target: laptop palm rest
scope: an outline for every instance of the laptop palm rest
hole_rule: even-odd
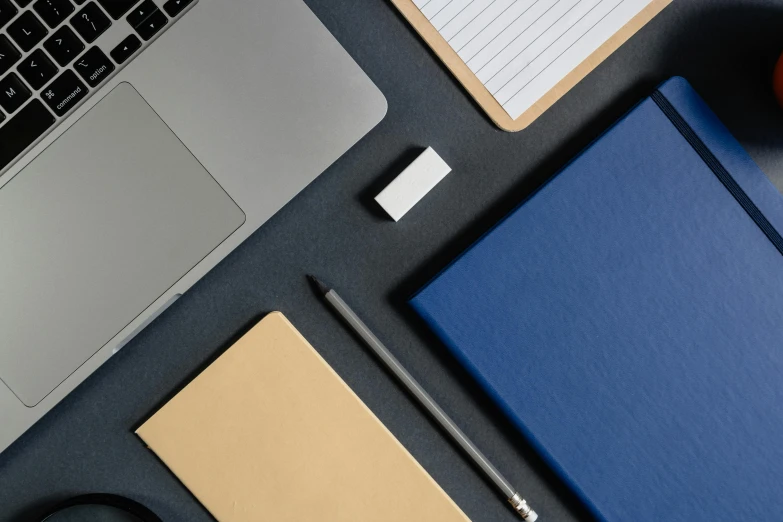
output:
[[[0,378],[28,408],[36,405],[244,223],[245,215],[132,86],[124,82],[115,89],[0,190]]]

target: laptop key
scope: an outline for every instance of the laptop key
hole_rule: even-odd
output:
[[[70,0],[38,0],[33,4],[33,8],[36,12],[50,28],[55,28],[63,22],[75,9]]]
[[[92,48],[79,58],[73,67],[87,83],[92,87],[96,87],[106,79],[115,69],[115,67],[111,60],[105,55],[101,49],[96,46]]]
[[[23,8],[30,4],[30,2],[33,0],[15,0],[16,4],[21,8]]]
[[[121,64],[128,60],[141,46],[141,42],[137,36],[132,34],[127,37],[118,45],[110,53],[113,59],[119,64]]]
[[[88,88],[79,79],[74,72],[70,70],[66,70],[53,82],[43,91],[42,96],[44,100],[53,112],[58,116],[62,117],[72,108],[87,96],[88,92]]]
[[[54,123],[55,119],[39,100],[35,99],[8,121],[4,126],[0,127],[0,141],[3,145],[0,149],[0,170],[6,167],[20,154],[42,136]]]
[[[142,24],[135,28],[138,33],[145,41],[149,40],[163,28],[167,24],[168,20],[166,16],[159,10],[157,10],[147,18]]]
[[[14,112],[22,106],[31,96],[31,92],[14,72],[0,80],[0,105],[9,114]]]
[[[131,26],[135,28],[142,24],[146,19],[156,11],[158,11],[157,5],[151,0],[145,0],[132,10],[128,15],[126,19]]]
[[[104,32],[112,25],[111,21],[98,6],[95,2],[90,2],[71,19],[71,24],[87,43],[92,43]]]
[[[44,47],[60,66],[66,66],[84,50],[85,46],[72,30],[68,26],[64,26],[56,32],[44,43]]]
[[[7,32],[24,52],[30,51],[36,45],[49,33],[45,27],[31,11],[26,11],[20,16],[8,27]]]
[[[31,87],[35,90],[39,90],[55,76],[58,71],[58,69],[42,50],[38,49],[24,59],[17,68],[18,71]]]
[[[21,58],[21,54],[5,35],[0,35],[0,75],[4,74]]]
[[[109,14],[114,20],[118,20],[134,6],[139,0],[97,0],[100,4]],[[81,3],[85,0],[81,0]]]
[[[164,4],[164,9],[168,15],[172,18],[180,14],[187,6],[191,4],[195,0],[170,0]]]
[[[14,5],[10,3],[10,0],[0,0],[0,28],[4,27],[8,23],[15,17],[19,10]]]

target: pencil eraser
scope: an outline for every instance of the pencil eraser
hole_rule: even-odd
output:
[[[446,162],[429,146],[425,151],[375,198],[378,203],[389,215],[393,220],[398,221],[443,179],[452,171]]]

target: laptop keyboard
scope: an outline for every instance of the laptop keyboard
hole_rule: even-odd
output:
[[[49,132],[79,104],[87,98],[111,76],[135,57],[155,37],[161,33],[196,0],[162,0],[162,8],[152,0],[0,0],[0,172]],[[118,23],[127,36],[115,45],[102,43],[100,37]]]

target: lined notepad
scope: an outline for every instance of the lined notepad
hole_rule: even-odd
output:
[[[520,117],[655,0],[413,0],[414,4],[487,89],[513,120]]]

